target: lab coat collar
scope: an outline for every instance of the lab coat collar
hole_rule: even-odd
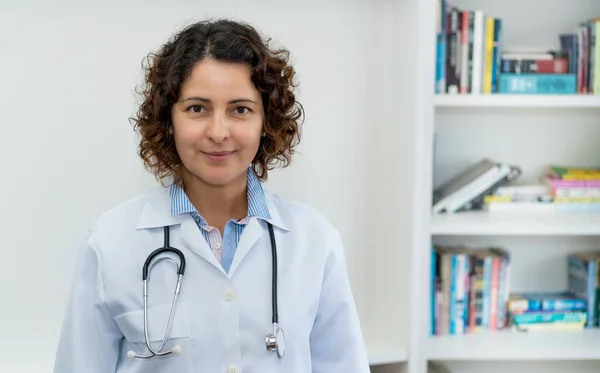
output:
[[[170,188],[161,186],[150,192],[143,208],[136,229],[143,229],[156,228],[181,224],[187,220],[193,220],[189,214],[172,216],[170,212]],[[282,218],[274,202],[274,199],[269,192],[265,190],[265,200],[271,216],[268,220],[273,226],[285,231],[289,231]],[[257,220],[252,218],[250,221]]]

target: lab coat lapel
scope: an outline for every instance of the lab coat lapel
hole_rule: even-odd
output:
[[[229,276],[232,277],[240,263],[246,255],[263,235],[265,232],[264,224],[267,224],[263,220],[256,218],[251,218],[244,229],[239,241],[229,272]]]
[[[181,222],[181,241],[184,246],[196,253],[219,270],[226,275],[223,268],[208,245],[199,228],[192,217],[188,215],[188,217]]]

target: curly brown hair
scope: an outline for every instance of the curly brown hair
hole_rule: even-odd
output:
[[[171,132],[171,107],[178,100],[181,86],[189,77],[194,66],[203,59],[211,58],[217,61],[248,64],[251,68],[251,80],[261,95],[264,111],[263,136],[258,150],[251,164],[260,181],[267,180],[267,173],[278,164],[287,167],[299,141],[304,112],[302,105],[297,101],[294,91],[295,70],[289,63],[289,51],[285,49],[272,49],[269,45],[271,39],[263,40],[255,28],[246,23],[222,19],[201,21],[188,26],[176,34],[156,52],[145,57],[142,66],[145,72],[144,88],[140,94],[143,100],[137,111],[136,117],[130,118],[141,137],[138,152],[146,167],[160,182],[169,177],[176,183],[180,183],[182,163],[175,146],[175,142]]]

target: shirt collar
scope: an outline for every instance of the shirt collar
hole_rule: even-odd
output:
[[[267,206],[265,193],[259,180],[250,166],[247,172],[247,188],[248,210],[247,217],[256,217],[261,218],[267,221],[271,219],[271,215]],[[197,211],[189,199],[183,188],[179,185],[175,183],[170,186],[170,212],[172,216],[177,216],[185,214],[197,214],[202,224],[207,225],[206,221]]]

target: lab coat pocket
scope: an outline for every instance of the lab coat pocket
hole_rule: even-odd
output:
[[[162,371],[163,368],[179,372],[192,372],[191,347],[191,320],[188,307],[185,302],[178,302],[174,311],[171,329],[162,351],[167,351],[175,347],[179,353],[165,356],[156,356],[150,359],[133,359],[133,367],[137,366],[142,367],[144,372]],[[132,351],[139,355],[147,355],[151,354],[146,345],[144,326],[144,310],[140,309],[115,316],[114,319],[124,336],[123,354],[126,355],[128,351]],[[171,303],[148,306],[148,339],[153,350],[157,351],[163,341],[168,325],[169,317],[171,310]]]

